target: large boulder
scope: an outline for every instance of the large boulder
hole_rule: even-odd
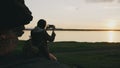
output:
[[[56,61],[51,61],[44,58],[36,57],[32,58],[21,59],[11,60],[13,61],[7,60],[8,62],[4,64],[2,64],[1,63],[0,68],[71,68],[67,65],[63,64]]]
[[[0,29],[8,29],[21,26],[22,25],[24,25],[30,23],[30,22],[32,19],[33,18],[31,14],[33,14],[31,12],[25,4],[24,0],[1,0],[0,3],[0,10],[1,8],[0,13]]]

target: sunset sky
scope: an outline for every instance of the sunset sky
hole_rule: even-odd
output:
[[[39,19],[43,19],[47,20],[48,24],[53,24],[58,28],[101,28],[120,29],[120,0],[25,0],[26,5],[27,5],[32,12],[34,18],[32,22],[28,25],[25,27],[30,28],[32,28],[36,26],[36,24]]]

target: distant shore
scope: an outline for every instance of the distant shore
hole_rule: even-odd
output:
[[[55,31],[120,31],[120,29],[68,29],[56,28]],[[29,31],[33,29],[31,28],[26,28],[25,30]],[[49,30],[51,30],[50,28]]]

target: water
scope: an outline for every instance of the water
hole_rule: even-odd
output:
[[[70,41],[85,42],[120,42],[120,31],[54,31],[56,32],[56,36],[55,41]],[[24,35],[18,39],[22,40],[26,40],[29,39],[30,33],[30,31],[25,31]],[[52,32],[49,31],[48,33],[50,34]]]

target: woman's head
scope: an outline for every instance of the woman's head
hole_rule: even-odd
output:
[[[43,29],[44,29],[46,25],[46,21],[44,19],[40,19],[37,24],[37,26]]]

